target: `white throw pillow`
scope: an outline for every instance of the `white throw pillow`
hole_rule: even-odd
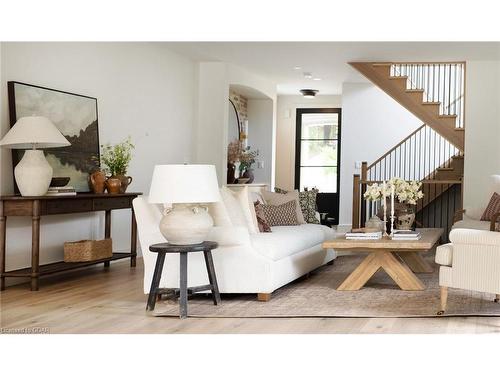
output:
[[[227,213],[231,223],[231,225],[236,226],[242,226],[247,227],[247,221],[244,214],[240,204],[238,200],[232,191],[226,187],[222,187],[220,190],[221,196]]]
[[[235,196],[240,204],[242,210],[246,221],[246,225],[250,234],[259,233],[258,224],[254,205],[251,196],[250,192],[247,186],[244,187],[237,190],[239,191],[234,192]]]
[[[298,190],[290,191],[285,194],[279,193],[275,193],[263,190],[262,195],[268,205],[273,205],[277,206],[286,203],[291,200],[296,200],[296,210],[297,220],[299,224],[306,224],[303,214],[301,210],[299,198],[299,194]]]
[[[223,227],[232,226],[231,220],[227,210],[223,201],[213,202],[208,205],[208,211],[212,218],[214,222],[214,226],[218,226]]]

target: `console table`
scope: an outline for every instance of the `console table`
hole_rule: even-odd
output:
[[[39,287],[39,277],[43,275],[52,274],[97,264],[103,262],[105,267],[109,267],[111,261],[127,258],[131,258],[131,267],[135,267],[136,261],[137,228],[132,204],[132,200],[143,193],[105,194],[80,193],[72,196],[50,196],[24,197],[19,195],[5,196],[0,196],[0,290],[5,290],[5,277],[31,277],[31,290],[36,291]],[[40,216],[88,212],[105,211],[105,238],[111,238],[111,211],[117,209],[131,209],[131,253],[119,252],[114,252],[112,257],[95,261],[71,263],[59,262],[41,265],[39,264],[40,240]],[[32,243],[31,250],[32,256],[31,267],[9,271],[5,272],[6,264],[6,222],[8,216],[28,216],[32,218]]]

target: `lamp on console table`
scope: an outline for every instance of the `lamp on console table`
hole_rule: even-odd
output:
[[[166,209],[160,222],[160,231],[170,244],[183,245],[197,244],[205,241],[210,230],[213,226],[213,221],[206,208],[200,206],[201,203],[217,202],[221,200],[217,180],[215,166],[211,165],[155,165],[149,196],[149,203],[173,204],[171,209]]]
[[[29,116],[20,118],[9,131],[0,142],[0,146],[16,149],[26,149],[23,157],[16,166],[14,170],[15,179],[20,192],[22,196],[41,196],[47,193],[53,174],[53,170],[47,161],[41,148],[48,148],[69,146],[70,143],[49,119],[39,116]]]

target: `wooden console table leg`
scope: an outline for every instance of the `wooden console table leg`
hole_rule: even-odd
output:
[[[110,238],[111,236],[111,210],[106,210],[105,213],[105,238]],[[109,261],[105,261],[107,262],[104,262],[104,267],[107,268],[110,266],[110,262]]]
[[[5,290],[5,276],[2,275],[5,273],[6,257],[6,216],[4,216],[4,212],[3,201],[0,201],[0,290]]]
[[[31,274],[31,291],[37,291],[39,288],[38,282],[39,276],[39,253],[40,231],[40,200],[33,200],[32,223],[32,251]]]
[[[137,242],[137,225],[134,210],[132,206],[131,213],[131,262],[130,260],[131,267],[136,267]]]

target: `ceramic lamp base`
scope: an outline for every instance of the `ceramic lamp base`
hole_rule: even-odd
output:
[[[209,233],[213,225],[213,221],[207,210],[196,205],[182,204],[174,204],[172,209],[166,212],[160,222],[160,231],[170,244],[181,245],[189,245],[198,244],[206,240]]]
[[[41,196],[46,194],[50,185],[53,173],[53,169],[47,161],[42,150],[26,150],[22,159],[16,166],[14,172],[16,182],[22,196]]]

